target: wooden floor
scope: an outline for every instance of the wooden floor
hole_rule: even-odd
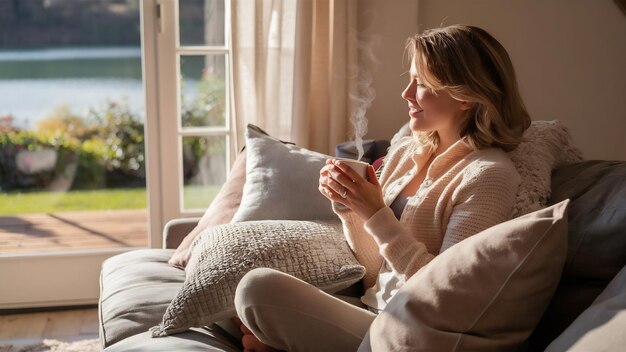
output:
[[[104,211],[75,212],[42,214],[34,214],[0,217],[0,254],[10,254],[37,253],[64,250],[101,248],[147,246],[148,242],[147,231],[148,226],[146,209],[138,210]]]
[[[97,308],[91,308],[89,309],[77,309],[61,311],[27,313],[4,315],[0,315],[0,348],[7,345],[20,346],[35,344],[47,339],[53,339],[66,342],[96,338],[98,337],[98,312]]]

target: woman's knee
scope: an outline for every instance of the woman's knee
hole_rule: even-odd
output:
[[[287,275],[276,270],[267,268],[258,268],[250,271],[241,279],[236,289],[235,294],[234,302],[237,314],[242,321],[257,337],[261,338],[265,337],[262,327],[266,325],[258,319],[267,320],[267,312],[261,311],[274,304],[281,301],[277,294],[285,290],[283,286]]]
[[[258,268],[250,271],[241,279],[236,289],[235,296],[235,304],[239,313],[239,308],[247,307],[262,304],[277,300],[277,295],[285,291],[288,282],[290,278],[288,275],[276,270],[268,268]]]

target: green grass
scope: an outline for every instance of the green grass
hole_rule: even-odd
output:
[[[0,215],[13,215],[27,213],[48,213],[53,212],[78,211],[124,209],[140,209],[146,207],[146,190],[141,188],[134,189],[119,189],[63,192],[18,192],[4,193],[0,194]]]
[[[146,208],[146,190],[142,188],[134,188],[130,189],[113,189],[82,191],[58,192],[22,192],[0,193],[0,216],[30,213],[44,213],[74,211],[107,210],[134,209],[141,209]],[[219,190],[220,186],[188,186],[184,188],[185,209],[204,209],[209,205]]]
[[[211,186],[197,186],[188,186],[184,187],[184,207],[187,209],[204,209],[208,207],[221,187],[222,186],[209,185]]]

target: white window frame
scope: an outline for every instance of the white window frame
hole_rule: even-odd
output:
[[[225,33],[224,46],[181,46],[179,39],[179,18],[178,5],[180,0],[143,0],[142,4],[145,23],[143,37],[144,45],[143,60],[146,101],[146,115],[149,122],[146,133],[147,155],[147,182],[151,235],[151,247],[156,248],[161,247],[163,243],[162,229],[169,220],[184,217],[198,216],[202,213],[202,209],[183,210],[183,184],[182,137],[192,137],[224,136],[227,140],[226,169],[228,174],[234,160],[235,152],[236,127],[232,112],[232,53],[230,29],[230,0],[225,0]],[[224,54],[226,59],[225,67],[226,77],[225,87],[226,113],[224,127],[181,127],[180,117],[180,55],[198,55],[203,56],[208,54]]]

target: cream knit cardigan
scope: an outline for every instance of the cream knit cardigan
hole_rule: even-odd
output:
[[[432,153],[417,146],[413,137],[407,137],[395,143],[385,159],[380,181],[386,206],[365,222],[351,210],[334,208],[342,221],[345,236],[356,257],[365,268],[364,288],[373,286],[384,259],[399,276],[399,281],[404,282],[441,252],[466,238],[494,225],[505,221],[511,218],[520,178],[512,162],[504,151],[494,148],[473,150],[464,140],[460,140],[443,153],[434,159],[427,171],[426,178],[415,196],[409,198],[399,221],[389,206],[410,180],[430,158]]]

